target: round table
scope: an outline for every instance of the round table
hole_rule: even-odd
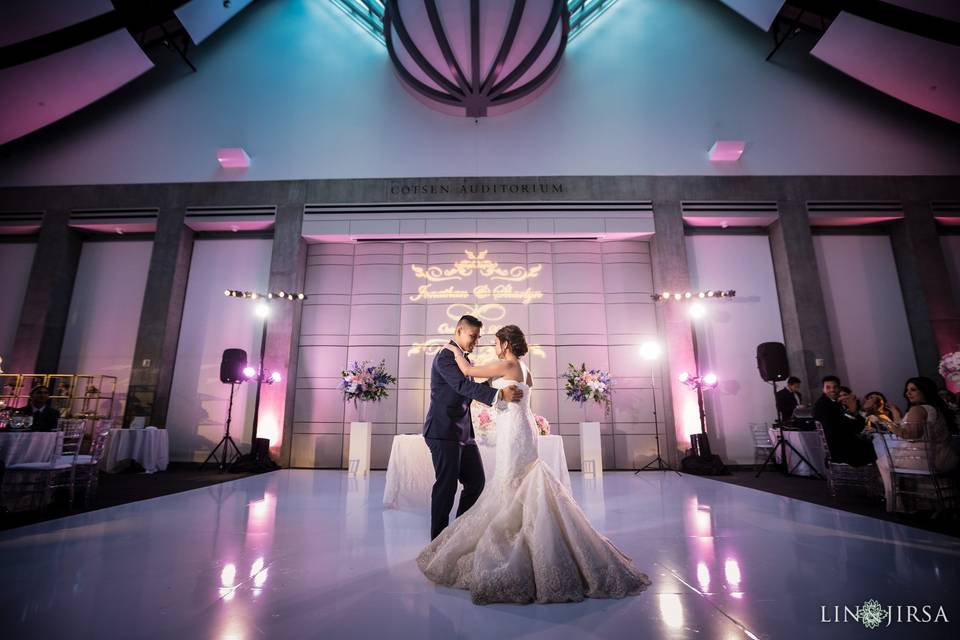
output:
[[[789,443],[813,465],[815,470],[819,473],[821,478],[826,478],[825,454],[817,432],[813,430],[806,430],[802,431],[783,429],[784,439]],[[788,468],[791,474],[801,476],[811,476],[815,475],[808,465],[800,460],[792,450],[785,448],[787,456]],[[768,431],[772,444],[777,445],[778,430],[769,427]],[[776,457],[779,464],[781,461],[781,453],[779,449]]]
[[[429,508],[431,490],[435,480],[435,475],[431,455],[422,435],[416,434],[403,434],[394,437],[387,468],[383,503],[386,508]],[[561,436],[557,435],[537,437],[540,456],[558,479],[569,489],[571,485]],[[494,478],[496,451],[494,446],[478,443],[486,479]]]
[[[149,473],[166,470],[169,460],[169,445],[167,429],[146,428],[142,429],[110,429],[100,463],[100,468],[109,474],[119,470],[120,462],[128,459],[132,459],[139,463]]]
[[[62,445],[62,432],[44,432],[14,431],[6,429],[0,431],[0,458],[6,466],[22,463],[33,462],[49,462]]]

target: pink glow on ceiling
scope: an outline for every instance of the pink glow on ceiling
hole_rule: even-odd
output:
[[[112,92],[152,68],[153,64],[126,30],[122,29],[97,39],[43,58],[5,69],[0,70],[0,94],[4,97],[0,103],[0,145],[11,141],[56,121]]]
[[[31,223],[4,223],[0,222],[0,231],[4,235],[31,235],[39,232],[41,226],[41,222]]]
[[[546,234],[542,232],[492,234],[487,231],[482,232],[462,232],[440,233],[382,234],[314,234],[304,233],[303,238],[311,243],[330,242],[354,242],[359,239],[388,241],[403,240],[448,240],[471,239],[488,239],[492,237],[498,240],[542,240]],[[549,232],[549,239],[587,239],[600,241],[631,240],[636,240],[654,237],[653,232],[645,233],[606,233],[598,234],[583,232]]]
[[[960,47],[922,37],[872,22],[842,11],[811,52],[816,57],[852,77],[876,89],[919,108],[955,122],[960,121]]]
[[[110,221],[94,222],[71,223],[70,228],[81,229],[98,233],[115,234],[120,235],[132,233],[152,233],[156,231],[156,221],[132,221],[124,222]]]
[[[843,227],[860,226],[890,222],[902,219],[904,215],[826,215],[810,214],[810,225],[822,227]]]
[[[745,141],[735,140],[717,140],[709,150],[709,157],[711,162],[735,162],[739,160],[743,153],[746,145]]]
[[[222,219],[190,219],[189,216],[185,224],[194,231],[207,232],[222,232],[227,231],[238,232],[261,231],[273,228],[274,222],[273,217],[267,217],[255,219],[224,220]]]
[[[250,158],[243,148],[219,148],[217,151],[217,158],[221,167],[231,169],[241,169],[249,168],[250,164]]]
[[[737,227],[767,227],[779,218],[776,213],[761,215],[745,215],[739,216],[735,214],[728,216],[718,216],[714,215],[708,216],[684,215],[683,218],[684,223],[692,227],[718,228]]]

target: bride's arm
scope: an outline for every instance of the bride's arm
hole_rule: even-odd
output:
[[[460,350],[452,345],[446,345],[445,348],[453,353],[458,367],[464,375],[470,377],[489,378],[501,376],[505,374],[510,366],[508,362],[499,360],[494,362],[482,365],[474,365],[468,362]]]

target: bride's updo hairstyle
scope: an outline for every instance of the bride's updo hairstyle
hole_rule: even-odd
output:
[[[521,329],[515,325],[506,325],[497,331],[495,335],[502,343],[506,343],[509,347],[511,352],[519,358],[527,354],[528,350],[528,346],[524,335]]]

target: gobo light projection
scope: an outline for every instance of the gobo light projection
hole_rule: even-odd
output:
[[[483,336],[491,336],[504,325],[517,324],[509,319],[505,303],[526,303],[543,298],[543,291],[531,286],[543,269],[542,264],[526,266],[518,265],[508,268],[501,267],[499,263],[489,258],[486,250],[473,251],[465,250],[465,258],[457,261],[448,267],[436,265],[423,266],[412,264],[411,269],[416,278],[423,281],[417,288],[417,292],[409,297],[409,302],[452,301],[446,308],[446,320],[436,327],[435,333],[441,335],[453,335],[457,321],[463,315],[472,315],[484,322]],[[433,355],[448,342],[448,338],[435,338],[412,344],[407,355],[426,354]],[[478,348],[476,361],[481,362],[493,360],[495,356],[492,345],[485,345]],[[474,275],[487,281],[478,283],[472,288],[464,288],[463,280]],[[544,352],[539,345],[529,344],[530,355],[544,357]]]

